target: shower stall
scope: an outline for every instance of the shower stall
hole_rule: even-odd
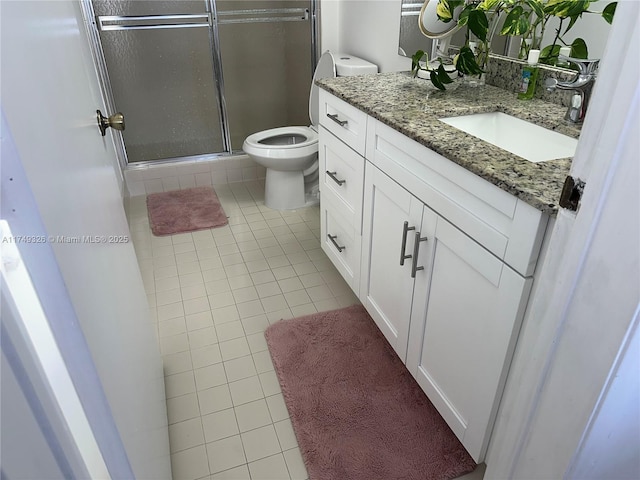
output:
[[[308,93],[317,56],[316,0],[83,0],[82,5],[93,53],[109,113],[120,111],[125,115],[126,128],[118,138],[117,152],[123,166],[226,156],[241,153],[242,142],[250,133],[279,126],[308,124]]]

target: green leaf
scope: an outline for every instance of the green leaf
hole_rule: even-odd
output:
[[[419,62],[423,59],[422,58],[427,57],[424,51],[420,50],[419,50],[413,54],[411,58],[412,58],[412,62],[411,73],[412,71],[414,77],[416,76],[421,67]]]
[[[461,47],[459,54],[456,57],[454,63],[458,71],[464,74],[471,75],[478,75],[484,72],[477,63],[475,56],[473,52],[467,45]]]
[[[529,27],[528,17],[530,12],[525,13],[523,8],[518,5],[511,10],[505,19],[503,26],[500,33],[502,35],[508,35],[515,36],[525,34]]]
[[[502,2],[502,0],[483,0],[478,6],[477,8],[485,11],[489,11],[494,9],[498,4]]]
[[[453,82],[453,81],[449,76],[444,67],[444,65],[440,64],[440,65],[436,71],[437,73],[438,78],[442,84],[449,84]]]
[[[475,8],[476,7],[472,4],[467,4],[461,11],[458,17],[458,25],[461,27],[467,25],[469,18],[470,12],[474,10]]]
[[[449,0],[439,0],[436,9],[436,13],[439,20],[445,23],[450,22],[453,18],[453,11],[454,9]]]
[[[576,38],[571,45],[571,57],[584,59],[588,59],[588,49],[585,41],[581,38]]]
[[[607,5],[604,9],[602,13],[602,17],[610,24],[612,23],[615,13],[617,5],[617,2],[612,2]]]
[[[440,80],[436,71],[432,70],[430,73],[430,79],[433,85],[437,88],[444,91],[446,88],[444,84]]]
[[[544,11],[543,6],[540,0],[527,0],[526,2],[538,18],[543,18],[544,16]]]
[[[486,41],[486,37],[488,30],[488,20],[485,12],[477,9],[469,11],[468,25],[470,30],[482,41]]]
[[[540,53],[539,62],[543,64],[552,65],[556,65],[561,46],[556,44],[557,45],[549,45],[543,48]]]
[[[544,12],[550,15],[562,18],[572,17],[576,15],[579,15],[587,11],[592,0],[549,0],[544,7]]]

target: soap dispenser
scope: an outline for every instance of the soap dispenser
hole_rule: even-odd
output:
[[[524,99],[528,100],[533,98],[535,91],[538,74],[538,70],[537,64],[539,59],[540,51],[541,50],[531,49],[528,55],[527,64],[523,68],[521,82],[518,91],[518,99]]]

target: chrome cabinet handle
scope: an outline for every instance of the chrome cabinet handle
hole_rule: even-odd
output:
[[[340,186],[342,186],[345,182],[346,184],[346,180],[339,180],[336,176],[337,171],[331,172],[327,170],[326,172],[329,177],[333,180]]]
[[[329,239],[340,253],[347,247],[343,246],[339,246],[337,242],[336,243],[337,235],[335,235],[333,236],[329,234],[327,235]]]
[[[411,230],[415,230],[415,227],[408,227],[408,221],[405,221],[403,227],[402,243],[401,248],[400,262],[400,266],[403,266],[406,259],[412,258],[412,255],[405,255],[406,251],[407,233]]]
[[[417,266],[417,262],[419,251],[420,242],[426,241],[429,239],[426,237],[420,237],[420,232],[415,232],[415,241],[414,245],[412,265],[411,274],[411,278],[416,278],[416,272],[420,270],[424,270],[424,266]]]
[[[348,124],[348,121],[346,120],[339,120],[338,118],[338,114],[331,114],[327,113],[327,117],[328,117],[341,126],[344,127]]]

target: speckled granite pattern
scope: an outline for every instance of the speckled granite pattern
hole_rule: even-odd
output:
[[[489,85],[473,88],[462,85],[454,91],[442,92],[434,89],[428,81],[414,78],[407,72],[326,79],[318,80],[318,85],[329,92],[407,136],[514,195],[538,209],[555,216],[562,186],[571,164],[570,158],[537,163],[532,163],[441,122],[437,118],[495,111],[500,111],[576,138],[580,133],[578,129],[565,123],[562,119],[565,111],[564,107],[539,100],[519,101],[513,93]]]

